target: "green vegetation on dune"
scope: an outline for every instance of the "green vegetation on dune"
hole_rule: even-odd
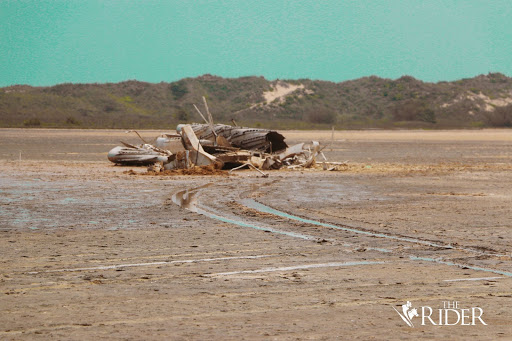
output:
[[[170,129],[183,122],[202,122],[192,105],[202,107],[202,95],[207,98],[208,104],[216,122],[228,123],[233,119],[244,125],[282,129],[321,129],[333,126],[348,129],[371,128],[424,128],[428,129],[445,128],[512,127],[512,79],[498,73],[489,74],[451,82],[426,83],[407,76],[392,80],[373,76],[339,83],[307,79],[295,80],[269,81],[261,77],[245,77],[230,79],[209,75],[168,83],[162,82],[157,84],[135,81],[101,84],[61,84],[50,87],[34,87],[22,85],[0,88],[0,127],[150,128]],[[265,101],[264,93],[276,89],[276,84],[303,86],[269,103]]]

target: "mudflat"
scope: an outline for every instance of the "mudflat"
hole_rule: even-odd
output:
[[[107,161],[105,154],[121,140],[138,144],[138,138],[116,130],[0,129],[0,315],[0,338],[8,340],[85,339],[164,339],[181,340],[338,339],[397,340],[404,339],[491,340],[512,338],[512,240],[512,130],[427,131],[335,131],[283,131],[289,144],[315,139],[328,146],[323,151],[330,161],[346,162],[335,171],[311,170],[279,170],[262,179],[256,171],[237,171],[228,176],[148,176],[142,167],[117,167]],[[456,312],[439,321],[439,311],[448,303],[458,302],[458,311],[478,307],[479,318],[458,320]],[[402,305],[409,301],[419,314],[410,318],[413,328],[403,319]],[[149,143],[159,131],[140,131]],[[431,320],[425,317],[425,307],[432,308]]]

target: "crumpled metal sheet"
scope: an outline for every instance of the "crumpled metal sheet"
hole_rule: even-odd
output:
[[[190,125],[200,140],[206,140],[215,141],[215,135],[224,138],[231,146],[248,150],[256,150],[263,151],[267,153],[272,153],[286,149],[287,147],[284,136],[276,131],[256,128],[249,128],[219,124],[213,125],[215,134],[212,131],[210,125],[194,123]],[[184,125],[178,125],[177,130],[179,131]]]

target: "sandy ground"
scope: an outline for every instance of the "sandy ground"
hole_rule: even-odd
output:
[[[285,132],[289,143],[313,139],[329,144],[324,153],[332,161],[349,161],[340,171],[272,171],[269,178],[260,178],[255,171],[241,171],[231,176],[142,176],[143,168],[112,166],[106,159],[106,152],[121,139],[136,144],[138,139],[119,131],[45,130],[0,129],[0,315],[0,339],[11,340],[170,339],[174,340],[345,339],[386,340],[416,339],[479,340],[512,339],[512,266],[510,233],[512,226],[512,130],[447,131],[364,131],[332,132]],[[444,326],[422,325],[420,316],[412,319],[413,329],[405,324],[396,311],[409,300],[416,309],[426,305],[437,311],[445,301],[458,301],[460,308],[481,307],[485,324]],[[142,136],[153,139],[159,132],[143,131]]]

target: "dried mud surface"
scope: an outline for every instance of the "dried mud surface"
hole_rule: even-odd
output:
[[[330,132],[286,132],[287,142],[293,143],[314,138],[330,145],[323,151],[330,160],[348,162],[337,171],[270,171],[270,176],[262,179],[256,171],[242,170],[230,175],[184,175],[144,176],[145,168],[112,166],[106,159],[106,152],[121,140],[138,144],[137,139],[120,131],[0,129],[0,315],[0,340],[87,340],[96,339],[115,340],[166,339],[179,340],[342,339],[393,340],[410,339],[483,340],[512,339],[512,260],[511,256],[512,202],[512,132],[508,130],[452,131],[362,131],[336,132],[333,140]],[[443,301],[458,301],[462,307],[482,307],[487,326],[423,326],[416,317],[414,329],[407,326],[394,310],[409,300],[415,306],[442,307]],[[156,138],[157,131],[142,131],[144,138]],[[187,201],[182,208],[175,204],[178,197]]]

